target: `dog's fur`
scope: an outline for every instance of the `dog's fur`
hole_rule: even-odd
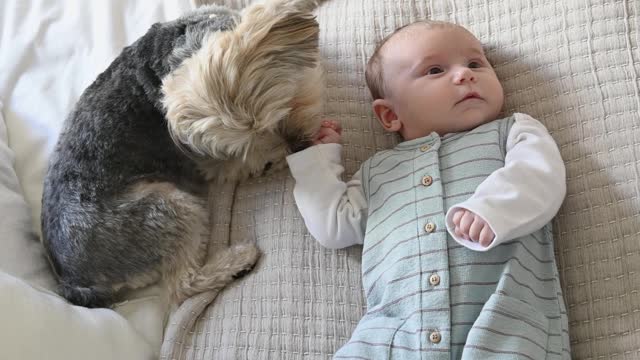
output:
[[[318,24],[310,13],[315,1],[273,0],[265,4],[248,7],[241,15],[221,7],[204,7],[173,22],[155,25],[141,38],[123,51],[83,94],[66,120],[45,177],[42,219],[43,241],[60,283],[61,292],[71,303],[91,307],[108,306],[114,302],[119,289],[142,287],[163,278],[174,301],[180,302],[198,292],[221,289],[236,276],[251,269],[257,260],[258,252],[254,245],[242,244],[216,253],[213,260],[203,267],[209,239],[205,199],[207,181],[237,181],[283,167],[285,155],[307,145],[318,127],[321,104],[322,75],[318,62]]]

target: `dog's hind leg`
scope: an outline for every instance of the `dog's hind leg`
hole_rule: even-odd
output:
[[[204,239],[206,216],[202,200],[179,189],[173,183],[142,180],[135,184],[124,193],[98,203],[67,201],[64,207],[49,209],[56,212],[57,217],[50,217],[46,229],[48,239],[45,243],[52,263],[60,282],[59,286],[61,294],[73,304],[90,307],[107,307],[116,300],[116,292],[124,288],[139,288],[157,281],[167,272],[166,267],[175,267],[177,254],[185,247],[182,237]],[[201,265],[206,253],[206,243],[201,243],[199,247],[191,246],[190,256],[183,256],[179,259]],[[61,191],[68,198],[74,199],[75,193]]]
[[[208,264],[194,271],[184,271],[178,279],[178,283],[176,295],[176,301],[181,302],[187,298],[199,293],[207,291],[218,291],[234,280],[244,275],[254,267],[259,257],[259,252],[255,245],[247,243],[235,245],[218,251]]]
[[[59,278],[60,293],[74,304],[90,307],[107,307],[117,300],[116,293],[123,288],[139,288],[153,283],[162,278],[168,287],[171,298],[175,301],[182,301],[187,297],[206,290],[218,290],[230,282],[234,277],[253,267],[259,253],[252,245],[228,248],[220,251],[214,257],[216,262],[204,266],[209,239],[208,214],[203,197],[196,196],[180,189],[174,183],[143,180],[135,184],[124,194],[97,204],[67,202],[64,208],[56,209],[58,214],[47,227],[48,239],[45,243],[53,266]]]
[[[208,220],[208,212],[201,199],[192,195],[177,189],[170,184],[158,183],[144,185],[144,191],[153,191],[161,194],[176,215],[176,221],[180,228],[184,230],[179,238],[175,239],[170,252],[165,255],[161,271],[173,301],[180,303],[190,296],[206,291],[218,291],[235,279],[243,275],[254,267],[259,255],[258,249],[252,244],[241,244],[218,250],[205,266],[203,263],[206,257],[209,241]]]

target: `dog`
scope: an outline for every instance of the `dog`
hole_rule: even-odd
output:
[[[165,282],[173,302],[179,303],[199,292],[217,290],[253,268],[260,254],[255,245],[247,243],[221,250],[204,266],[209,239],[208,213],[204,199],[209,183],[235,182],[284,168],[288,154],[310,145],[312,136],[320,126],[323,80],[318,51],[318,24],[311,13],[316,1],[272,0],[262,4],[251,5],[239,13],[223,7],[204,6],[174,21],[154,24],[146,34],[125,49],[84,92],[66,119],[48,167],[43,190],[42,241],[59,283],[60,293],[71,303],[87,307],[109,307],[117,300],[120,290],[140,288],[161,280]]]

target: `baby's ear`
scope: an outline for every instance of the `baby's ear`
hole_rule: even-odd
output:
[[[398,132],[401,128],[401,122],[397,115],[393,109],[392,104],[388,100],[384,99],[376,99],[373,103],[373,110],[376,116],[383,127],[387,131],[394,132]]]

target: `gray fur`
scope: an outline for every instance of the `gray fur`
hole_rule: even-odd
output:
[[[239,14],[226,8],[212,5],[208,5],[197,9],[192,12],[189,18],[194,19],[200,19],[197,22],[191,23],[187,31],[179,39],[179,45],[175,47],[168,59],[171,70],[175,69],[185,59],[201,48],[202,42],[206,35],[216,31],[225,30],[233,28],[239,20]],[[182,17],[178,22],[184,21]]]
[[[203,198],[204,180],[195,163],[177,148],[168,133],[160,91],[162,78],[200,47],[206,33],[233,28],[238,18],[237,14],[221,7],[204,7],[173,22],[154,24],[146,34],[122,52],[102,74],[87,88],[66,120],[45,176],[42,218],[43,241],[59,280],[61,293],[74,304],[91,307],[107,306],[113,302],[117,286],[141,277],[146,279],[141,284],[158,279],[166,262],[175,262],[185,236],[198,236],[206,226],[194,228],[194,223],[206,220]],[[159,191],[135,192],[134,187],[146,184],[166,184],[166,192]]]

